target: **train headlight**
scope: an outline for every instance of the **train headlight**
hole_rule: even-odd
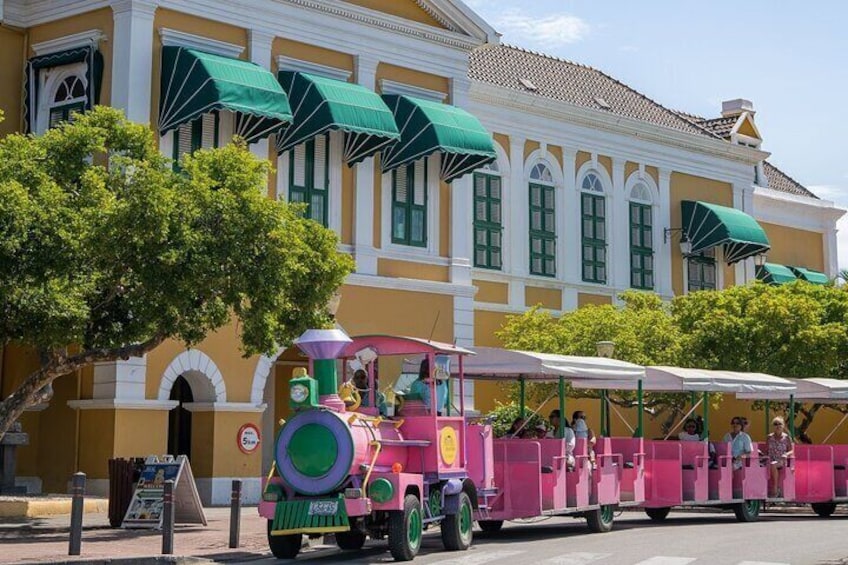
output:
[[[291,387],[290,394],[291,400],[295,403],[300,404],[307,400],[309,394],[309,390],[307,386],[302,384],[298,384]]]

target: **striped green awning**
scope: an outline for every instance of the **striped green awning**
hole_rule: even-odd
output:
[[[441,154],[440,180],[449,182],[494,161],[496,157],[492,137],[475,116],[458,107],[402,95],[383,95],[384,99],[393,113],[401,134],[401,139],[383,151],[382,168],[386,172],[436,153]]]
[[[194,120],[203,114],[217,110],[228,110],[236,113],[236,133],[251,143],[284,129],[292,119],[292,112],[286,94],[271,72],[254,63],[175,46],[164,46],[163,50],[159,124],[159,133],[164,133]]]
[[[752,256],[764,253],[770,249],[770,243],[764,230],[751,216],[737,209],[699,201],[691,201],[683,200],[682,206],[683,231],[692,247],[691,252],[695,253],[719,246],[723,247],[725,262],[732,264]]]
[[[343,159],[349,165],[353,165],[383,149],[387,145],[401,138],[392,113],[379,95],[359,85],[299,72],[284,71],[279,73],[278,78],[288,96],[294,111],[293,124],[278,138],[277,147],[278,153],[282,153],[317,136],[332,130],[344,131],[344,148]]]
[[[756,268],[756,277],[764,282],[776,285],[781,285],[798,280],[796,276],[790,268],[783,265],[772,263],[766,263]]]
[[[801,279],[814,284],[827,285],[830,281],[826,274],[810,269],[799,267],[789,267],[796,276]]]

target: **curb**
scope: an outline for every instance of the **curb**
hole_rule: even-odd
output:
[[[162,565],[166,564],[187,565],[215,563],[213,560],[203,558],[187,556],[151,556],[148,557],[106,558],[66,560],[54,560],[30,562],[34,564],[65,565],[78,565],[82,564],[89,565]]]

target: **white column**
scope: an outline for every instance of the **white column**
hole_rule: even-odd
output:
[[[114,23],[112,58],[111,106],[123,110],[127,118],[135,123],[150,124],[151,108],[151,89],[153,61],[154,15],[159,3],[153,0],[116,0],[112,4]]]
[[[273,32],[259,29],[251,29],[249,32],[249,52],[251,62],[255,63],[270,71],[272,60],[272,46],[275,35]],[[267,137],[254,143],[250,144],[250,150],[258,159],[267,160],[269,157],[269,141]]]
[[[673,253],[679,252],[676,244],[681,232],[672,232],[672,235],[665,244],[662,232],[665,228],[681,227],[671,225],[670,200],[670,187],[671,169],[659,168],[658,173],[658,181],[659,200],[657,208],[658,217],[654,219],[654,223],[661,229],[654,231],[655,240],[654,249],[655,284],[657,291],[661,296],[670,298],[673,294],[671,259]],[[676,233],[678,238],[673,237]]]
[[[355,219],[353,229],[356,265],[357,273],[377,275],[377,255],[374,245],[374,193],[375,173],[374,158],[370,157],[355,165]],[[361,55],[356,58],[356,82],[372,91],[375,87],[377,66],[379,61],[375,58],[367,57]],[[383,215],[389,213],[384,210]]]
[[[608,203],[611,213],[607,220],[609,238],[607,248],[607,259],[608,285],[617,293],[630,288],[630,258],[629,215],[628,202],[624,192],[625,178],[625,159],[613,157],[612,162],[612,194]]]
[[[825,273],[832,280],[838,273],[837,231],[835,224],[822,234],[823,238],[824,256],[824,265]]]
[[[576,148],[563,147],[563,186],[561,204],[561,210],[558,214],[559,232],[561,236],[557,243],[558,254],[562,268],[561,278],[568,284],[579,284],[581,280],[581,237],[580,224],[581,220],[580,201],[580,194],[576,187],[576,160],[577,152]],[[578,301],[578,294],[575,288],[564,287],[562,301],[562,311],[570,311],[576,309]]]
[[[473,177],[470,173],[453,181],[450,188],[451,196],[450,240],[451,246],[450,273],[451,282],[455,284],[471,285],[471,260],[473,249]]]
[[[734,263],[735,285],[744,285],[750,280],[754,278],[753,272],[754,270],[753,259],[748,259]],[[732,186],[733,198],[733,207],[750,214],[751,212],[751,204],[746,208],[745,196],[746,186],[751,190],[750,183],[746,181],[733,182]]]
[[[528,203],[528,186],[524,171],[524,153],[525,139],[511,135],[510,140],[509,154],[511,175],[510,183],[509,214],[511,227],[508,243],[503,252],[510,254],[510,262],[512,274],[519,278],[527,276],[529,271],[528,262],[529,258]],[[514,279],[510,282],[509,291],[509,305],[515,308],[524,308],[525,302],[524,281]]]

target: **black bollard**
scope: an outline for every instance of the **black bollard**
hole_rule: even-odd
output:
[[[82,523],[83,519],[84,499],[86,479],[86,473],[78,472],[73,475],[72,482],[72,502],[70,532],[69,549],[68,555],[75,556],[80,555],[81,551]]]
[[[168,480],[164,482],[163,505],[163,513],[162,526],[163,530],[162,545],[162,554],[168,555],[173,554],[174,530],[174,511],[173,498],[174,480]]]
[[[230,529],[229,548],[237,548],[239,545],[240,529],[240,519],[242,479],[234,479],[232,482],[231,503],[230,522]]]

